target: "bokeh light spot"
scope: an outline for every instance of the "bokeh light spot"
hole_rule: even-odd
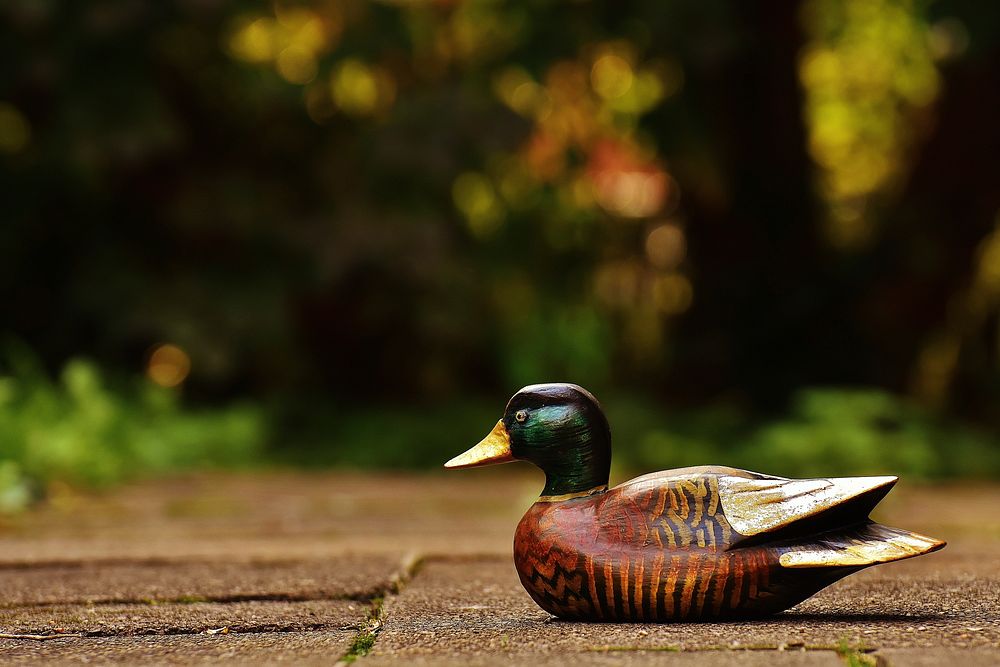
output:
[[[255,20],[245,22],[233,32],[229,42],[230,51],[237,57],[249,62],[267,62],[275,57],[275,20],[268,18],[260,18]]]
[[[165,387],[174,387],[182,383],[188,377],[191,367],[191,363],[188,354],[178,346],[171,344],[161,344],[154,349],[150,355],[147,367],[147,376],[156,384]]]
[[[594,199],[608,212],[624,218],[642,218],[661,213],[668,201],[674,194],[675,184],[669,175],[628,142],[607,140],[599,143],[591,152],[588,174],[593,185]]]
[[[608,211],[627,218],[637,218],[650,216],[658,212],[666,198],[667,180],[664,174],[656,172],[610,170],[599,173],[595,180],[595,189],[598,201]]]
[[[473,172],[467,172],[462,174],[454,181],[452,191],[454,202],[456,206],[464,215],[473,234],[479,237],[485,237],[490,235],[500,226],[505,216],[505,211],[490,180],[484,174]]]
[[[315,11],[301,7],[284,7],[279,5],[275,9],[275,16],[254,17],[246,16],[236,24],[229,36],[228,47],[233,57],[252,63],[271,64],[284,79],[291,83],[302,85],[312,81],[317,73],[319,55],[333,47],[338,39],[342,28],[342,17],[332,5],[324,7],[322,16]]]
[[[693,290],[690,282],[685,276],[674,273],[657,278],[653,284],[653,298],[657,308],[661,312],[668,315],[674,315],[684,313],[692,304]]]
[[[686,242],[683,230],[675,224],[668,223],[654,227],[647,236],[645,244],[645,251],[650,264],[659,269],[672,269],[677,267],[684,259],[686,252]]]
[[[332,98],[337,107],[349,115],[361,116],[369,115],[391,106],[395,98],[395,82],[385,70],[371,66],[357,59],[347,59],[339,64],[332,74],[331,83]]]
[[[276,61],[276,68],[280,75],[291,83],[300,84],[308,83],[315,78],[317,70],[316,61],[312,53],[302,47],[290,46],[280,53]]]
[[[595,91],[602,97],[606,99],[612,99],[622,97],[632,88],[634,77],[632,66],[621,56],[614,54],[607,54],[600,57],[595,61],[591,71],[591,82]]]

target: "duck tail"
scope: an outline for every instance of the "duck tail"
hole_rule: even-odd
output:
[[[910,531],[887,526],[872,522],[827,532],[788,546],[780,547],[779,564],[787,568],[843,567],[862,567],[914,557],[939,550],[945,546],[945,542]]]

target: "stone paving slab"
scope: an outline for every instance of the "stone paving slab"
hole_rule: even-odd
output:
[[[925,488],[903,482],[880,505],[874,518],[949,540],[948,549],[930,556],[874,568],[840,582],[785,615],[751,623],[689,624],[656,626],[576,624],[556,621],[536,607],[522,590],[511,565],[511,541],[516,523],[543,483],[536,471],[512,467],[447,475],[271,474],[201,475],[134,485],[100,497],[58,493],[47,506],[19,517],[0,519],[0,633],[78,631],[96,636],[42,641],[0,640],[0,662],[39,660],[177,664],[209,662],[332,662],[346,650],[373,608],[366,602],[332,598],[365,598],[385,594],[385,623],[370,656],[359,658],[358,667],[412,662],[428,664],[643,664],[670,661],[678,664],[845,665],[834,649],[840,642],[877,648],[875,655],[893,665],[963,662],[963,667],[1000,662],[1000,487],[984,485]],[[416,555],[425,561],[397,596],[395,585]],[[228,626],[232,634],[212,636],[197,633]]]
[[[58,603],[94,603],[148,601],[236,601],[253,599],[314,600],[337,598],[371,598],[386,590],[398,574],[403,559],[393,556],[377,555],[342,555],[329,558],[286,562],[262,562],[190,561],[186,562],[150,561],[77,562],[27,566],[0,566],[0,607],[20,605]]]
[[[544,483],[540,473],[525,465],[438,474],[264,473],[260,474],[200,475],[135,484],[101,497],[64,493],[39,510],[14,518],[0,516],[0,564],[130,559],[182,560],[223,558],[230,561],[288,560],[331,557],[348,553],[509,554],[515,526]],[[931,491],[903,480],[876,509],[873,519],[912,528],[915,517],[924,531],[945,539],[1000,540],[1000,515],[990,508],[1000,507],[1000,486],[962,484]]]
[[[468,666],[473,667],[486,667],[494,665],[537,665],[545,667],[593,665],[601,667],[615,665],[709,665],[723,667],[843,667],[847,664],[833,651],[774,651],[732,650],[704,652],[640,651],[621,651],[593,652],[584,654],[555,652],[543,653],[491,655],[441,655],[407,656],[404,661],[397,658],[369,657],[364,659],[363,667],[405,664],[450,667]]]
[[[343,630],[303,632],[268,632],[251,634],[147,636],[135,637],[64,638],[42,642],[0,640],[0,658],[5,664],[34,665],[44,660],[47,664],[132,664],[177,665],[216,664],[222,663],[261,664],[283,663],[331,665],[346,653],[354,636],[354,632]]]
[[[280,560],[331,557],[347,553],[509,553],[514,526],[541,486],[541,477],[525,469],[476,476],[326,473],[318,474],[265,473],[256,475],[201,475],[136,484],[104,496],[57,494],[47,506],[23,516],[0,518],[0,564],[75,560],[142,559],[175,560],[223,558],[229,560]]]
[[[996,552],[980,557],[973,572],[955,572],[941,555],[934,565],[932,557],[882,566],[847,578],[786,613],[770,619],[748,622],[630,625],[569,623],[557,620],[534,605],[521,588],[509,558],[452,559],[427,562],[408,587],[386,604],[386,625],[368,662],[377,666],[400,660],[484,664],[507,660],[559,665],[569,661],[600,662],[610,655],[619,661],[644,663],[663,659],[663,652],[697,652],[707,660],[729,660],[736,649],[741,661],[747,657],[746,648],[769,649],[768,656],[793,664],[824,664],[842,642],[853,647],[912,649],[919,648],[988,649],[995,660],[1000,653],[1000,581],[1000,558]]]
[[[357,629],[369,615],[370,604],[335,600],[334,601],[159,604],[50,605],[37,607],[0,609],[0,632],[7,634],[51,634],[74,633],[95,636],[107,636],[197,634],[210,629],[228,628],[236,633],[261,632]]]

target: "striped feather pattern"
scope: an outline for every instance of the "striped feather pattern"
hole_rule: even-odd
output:
[[[542,608],[563,618],[605,621],[651,621],[692,620],[773,613],[794,604],[833,580],[828,577],[812,577],[818,584],[802,586],[805,571],[793,572],[779,566],[778,553],[765,546],[726,550],[740,535],[730,527],[721,506],[717,477],[708,474],[701,476],[687,476],[635,488],[619,487],[601,495],[557,503],[537,503],[522,519],[515,536],[515,564],[524,587]]]

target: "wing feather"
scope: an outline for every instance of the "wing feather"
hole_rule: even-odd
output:
[[[943,541],[909,531],[873,523],[869,523],[854,528],[825,534],[808,541],[783,548],[779,560],[781,566],[788,568],[844,567],[859,567],[905,559],[939,550],[946,545]]]
[[[700,466],[665,471],[641,476],[612,489],[616,502],[605,506],[605,522],[611,527],[642,521],[648,542],[678,547],[707,546],[714,549],[727,550],[772,541],[807,538],[829,530],[862,523],[898,479],[891,476],[794,480],[721,466]],[[631,509],[626,518],[625,509]]]
[[[718,479],[721,503],[726,517],[733,529],[747,537],[775,532],[809,519],[818,519],[839,509],[844,522],[863,520],[896,482],[898,478],[891,476],[793,480],[785,479],[758,479],[725,475]]]

